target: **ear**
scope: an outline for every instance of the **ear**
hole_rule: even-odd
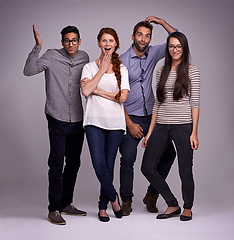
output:
[[[64,46],[63,41],[62,39],[61,42],[62,46]]]
[[[131,37],[134,42],[134,35],[131,36],[133,37]]]
[[[81,44],[81,39],[79,39],[78,48]]]

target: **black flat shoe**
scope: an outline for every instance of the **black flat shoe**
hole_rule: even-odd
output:
[[[157,217],[155,218],[160,219],[166,219],[179,215],[181,213],[181,209],[180,208],[175,211],[169,214],[161,214],[157,215]]]
[[[119,201],[119,197],[118,194],[116,194],[118,202],[119,207],[120,205],[120,210],[118,211],[114,211],[114,208],[113,211],[114,213],[117,218],[122,218],[123,214],[123,210],[121,206]]]
[[[180,221],[188,221],[192,220],[192,213],[191,211],[191,216],[180,215]]]
[[[100,214],[98,211],[98,216],[100,221],[103,222],[108,222],[110,219],[108,215],[108,217],[104,216],[100,216]]]

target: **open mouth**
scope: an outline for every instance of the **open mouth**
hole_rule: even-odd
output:
[[[112,49],[110,48],[105,48],[106,51],[110,51]]]

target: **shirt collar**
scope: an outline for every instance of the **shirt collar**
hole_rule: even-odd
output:
[[[62,48],[59,50],[62,54],[62,55],[70,59],[74,59],[74,60],[78,58],[78,53],[79,49],[76,54],[73,58],[68,55],[64,48]]]
[[[133,48],[133,45],[132,45],[129,50],[130,52],[130,56],[131,58],[138,57],[135,52]],[[144,55],[143,55],[142,59],[147,58],[149,51],[149,45],[146,50]]]

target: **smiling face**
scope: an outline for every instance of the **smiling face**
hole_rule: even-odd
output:
[[[61,40],[63,46],[65,50],[70,57],[74,57],[76,54],[80,45],[81,41],[81,39],[78,40],[78,37],[76,33],[72,32],[65,34],[63,40]]]
[[[173,37],[171,37],[168,44],[168,49],[173,61],[181,62],[181,60],[183,53],[183,48],[180,42],[177,38]]]
[[[135,52],[141,52],[141,53],[145,51],[151,41],[151,30],[149,28],[143,27],[139,27],[135,35],[132,35],[133,45],[133,49],[134,47]]]

